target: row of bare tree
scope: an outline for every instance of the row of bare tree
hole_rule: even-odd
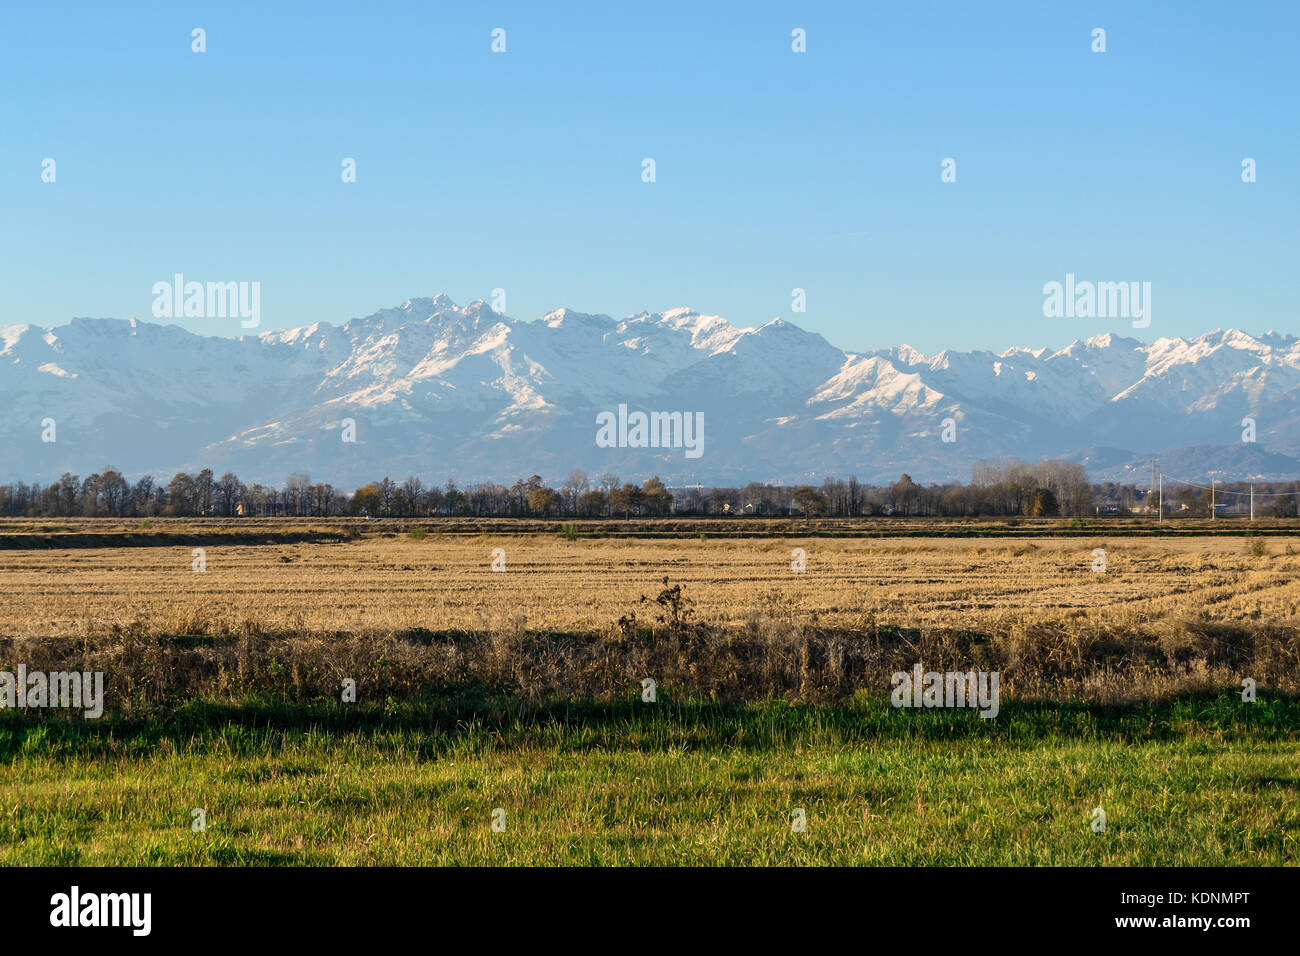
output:
[[[428,485],[414,475],[399,483],[387,477],[349,492],[292,473],[281,488],[245,483],[230,471],[217,478],[210,469],[178,473],[165,485],[146,475],[133,483],[112,467],[84,478],[68,473],[49,485],[16,483],[0,486],[0,515],[45,517],[64,516],[304,516],[355,515],[406,517],[445,515],[492,517],[615,517],[683,515],[942,516],[1087,516],[1103,505],[1108,513],[1146,512],[1155,507],[1149,491],[1129,485],[1091,485],[1081,464],[1058,461],[1029,463],[1007,458],[976,463],[970,484],[921,485],[905,474],[888,486],[864,484],[856,479],[825,478],[820,485],[791,486],[753,482],[744,486],[667,488],[657,476],[637,485],[609,473],[594,479],[576,469],[555,487],[536,474],[507,486],[495,483]],[[1195,488],[1166,488],[1165,514],[1208,514],[1208,496]],[[1296,506],[1285,485],[1268,485],[1269,493],[1261,492],[1261,513],[1294,515]]]

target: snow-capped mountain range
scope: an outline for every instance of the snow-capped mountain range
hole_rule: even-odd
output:
[[[815,482],[830,474],[883,483],[906,471],[917,481],[969,480],[972,462],[986,457],[1083,460],[1094,479],[1146,480],[1152,454],[1173,454],[1191,478],[1300,477],[1300,365],[1300,338],[1217,330],[1192,339],[1162,338],[1150,345],[1105,333],[1054,351],[1042,348],[922,354],[908,346],[851,354],[780,318],[753,329],[684,308],[617,319],[560,309],[529,323],[497,314],[479,300],[462,308],[443,295],[419,299],[335,326],[327,323],[236,338],[204,337],[183,329],[130,319],[75,319],[63,326],[0,325],[0,481],[48,479],[114,465],[130,476],[208,467],[269,483],[296,471],[347,488],[379,477],[511,481],[535,473],[556,481],[573,468],[635,480],[656,474],[674,483]],[[597,415],[625,411],[704,413],[703,454],[690,459],[680,447],[602,447],[597,442]],[[1245,417],[1254,418],[1256,443],[1242,442]]]

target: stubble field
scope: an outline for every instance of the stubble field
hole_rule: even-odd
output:
[[[664,578],[683,586],[698,619],[735,625],[773,604],[800,618],[834,628],[862,627],[867,621],[902,627],[998,628],[1014,623],[1075,622],[1123,627],[1193,616],[1232,622],[1260,620],[1294,624],[1300,609],[1300,543],[1287,538],[1196,537],[1154,541],[1141,538],[898,539],[804,538],[563,538],[556,534],[428,534],[419,539],[393,532],[328,543],[204,544],[203,572],[196,572],[190,545],[0,550],[0,632],[11,637],[73,636],[135,621],[168,633],[217,632],[253,620],[264,630],[478,630],[516,623],[533,630],[585,631],[605,627],[658,591]],[[793,570],[802,551],[804,571]]]

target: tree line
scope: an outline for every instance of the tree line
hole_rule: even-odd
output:
[[[413,475],[399,483],[387,477],[349,492],[300,474],[291,474],[281,487],[242,482],[232,471],[217,477],[211,469],[178,473],[165,484],[148,475],[130,483],[117,468],[109,467],[84,478],[67,472],[50,484],[16,482],[0,486],[0,514],[13,517],[152,517],[329,516],[360,515],[376,517],[463,516],[545,517],[565,515],[586,517],[667,515],[674,511],[674,495],[657,476],[637,485],[607,474],[595,483],[577,470],[558,488],[548,487],[537,474],[508,486],[487,482],[460,487],[452,480],[441,486],[429,486]]]
[[[415,475],[398,482],[387,476],[349,492],[299,474],[290,475],[281,487],[245,483],[230,471],[217,477],[211,469],[178,473],[165,484],[147,475],[132,483],[111,466],[84,478],[67,472],[50,485],[17,483],[0,486],[0,514],[13,517],[318,516],[420,517],[434,516],[583,518],[685,515],[977,517],[986,516],[1089,516],[1101,511],[1108,514],[1154,513],[1156,496],[1148,489],[1113,483],[1093,485],[1081,464],[1057,461],[1030,464],[1012,458],[976,462],[970,483],[920,485],[904,474],[889,486],[827,476],[821,483],[791,486],[756,482],[734,487],[668,487],[656,476],[637,485],[608,473],[594,478],[577,469],[553,487],[536,474],[507,486],[495,483],[427,485]],[[1256,483],[1258,515],[1294,516],[1300,483]],[[1163,512],[1171,517],[1209,514],[1209,493],[1186,487],[1166,489]],[[1245,497],[1228,493],[1250,487],[1241,483],[1219,485],[1237,512],[1247,506]]]

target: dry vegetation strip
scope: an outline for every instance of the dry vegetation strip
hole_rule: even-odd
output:
[[[684,516],[627,519],[451,517],[405,518],[312,517],[168,518],[0,518],[0,550],[116,546],[161,546],[171,544],[234,544],[287,542],[401,534],[416,530],[445,535],[504,534],[560,535],[570,528],[576,537],[645,539],[711,537],[738,538],[833,537],[856,538],[1030,538],[1143,537],[1161,540],[1201,537],[1300,536],[1300,521],[1261,515],[1252,521],[1242,514],[1215,519],[1174,517],[1159,523],[1151,516],[1100,516],[1086,519],[1005,517],[959,518],[923,517],[866,517],[844,518],[736,516],[732,517]]]

